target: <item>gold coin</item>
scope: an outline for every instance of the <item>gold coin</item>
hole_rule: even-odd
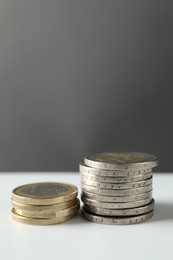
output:
[[[55,218],[49,218],[45,219],[39,218],[41,219],[37,218],[30,218],[21,216],[16,213],[14,207],[11,212],[12,216],[12,219],[17,222],[25,224],[36,225],[51,225],[56,224],[63,223],[70,220],[71,219],[75,217],[75,214],[66,216],[63,216]]]
[[[20,203],[32,205],[49,205],[59,203],[63,203],[73,199],[76,198],[78,192],[77,191],[77,187],[73,185],[62,183],[51,182],[48,182],[44,183],[34,183],[25,185],[15,188],[12,192],[12,200],[13,200]]]
[[[50,211],[44,212],[40,211],[29,211],[19,210],[15,208],[15,212],[19,215],[30,218],[45,218],[43,219],[50,218],[57,218],[65,216],[73,215],[74,214],[79,210],[80,206],[79,200],[78,199],[76,205],[73,206],[69,208],[57,211]]]
[[[30,211],[36,211],[43,212],[62,210],[73,206],[77,203],[77,199],[75,197],[75,199],[67,201],[68,202],[55,204],[49,205],[32,205],[24,204],[17,202],[13,200],[11,200],[12,206],[13,208],[14,206],[15,210]]]

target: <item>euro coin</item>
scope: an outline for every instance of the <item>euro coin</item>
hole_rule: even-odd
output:
[[[97,188],[82,184],[82,190],[88,192],[93,193],[98,195],[115,196],[119,196],[136,195],[142,193],[147,192],[152,190],[152,185],[150,185],[143,187],[131,189],[123,189],[119,190],[111,189],[101,189]]]
[[[90,213],[83,209],[82,212],[82,216],[86,219],[92,222],[98,223],[101,224],[118,225],[125,225],[141,223],[148,220],[154,215],[154,211],[149,212],[141,215],[131,217],[110,217],[94,215],[95,214]]]
[[[79,166],[81,174],[85,173],[86,174],[90,174],[95,176],[106,177],[129,177],[141,175],[144,175],[152,172],[152,170],[151,168],[139,169],[119,169],[109,170],[105,168],[105,169],[94,168],[90,167],[83,163],[80,163]]]
[[[83,197],[95,200],[102,202],[114,202],[118,203],[133,202],[150,198],[152,195],[152,190],[148,192],[143,193],[135,195],[119,196],[111,196],[99,195],[88,192],[83,190],[82,193],[82,195]]]
[[[152,178],[150,178],[146,180],[136,182],[124,183],[106,183],[95,181],[90,180],[82,177],[81,180],[82,184],[97,188],[104,189],[112,189],[112,190],[116,189],[120,189],[120,190],[124,189],[128,189],[144,187],[152,184]]]
[[[75,199],[67,201],[68,202],[54,204],[48,205],[32,205],[24,204],[17,202],[13,200],[11,200],[12,206],[13,207],[17,210],[28,211],[34,211],[43,212],[56,211],[65,209],[73,206],[77,203],[77,199],[75,197]]]
[[[19,215],[26,217],[33,218],[57,218],[65,216],[74,215],[79,209],[80,206],[79,199],[76,204],[77,205],[72,206],[72,207],[61,210],[55,211],[32,211],[20,210],[15,208],[15,212]]]
[[[152,197],[143,200],[139,200],[134,202],[123,202],[119,203],[107,202],[101,202],[96,200],[92,200],[82,196],[82,198],[81,198],[84,204],[87,204],[85,205],[96,207],[108,209],[127,209],[134,208],[142,206],[149,204],[152,200]]]
[[[12,216],[12,219],[17,222],[25,224],[36,225],[51,225],[56,224],[63,223],[72,219],[76,215],[71,215],[65,216],[54,218],[49,218],[45,219],[39,218],[30,218],[19,215],[16,213],[14,207],[11,212]]]
[[[125,209],[108,209],[102,208],[91,206],[85,204],[84,207],[84,209],[88,212],[89,212],[93,213],[97,215],[108,216],[134,216],[144,214],[153,210],[154,208],[154,201],[153,199],[150,203],[144,206],[135,208]]]
[[[98,223],[109,224],[128,224],[139,223],[147,220],[153,216],[155,202],[152,196],[153,187],[152,168],[158,165],[156,157],[147,153],[133,152],[107,152],[84,156],[84,162],[79,164],[80,170],[82,192],[81,197],[83,204],[82,214],[85,219]]]
[[[25,185],[15,188],[12,192],[12,200],[23,204],[36,205],[49,205],[59,203],[63,203],[76,198],[77,194],[77,187],[73,185],[62,183],[46,182],[48,183],[34,183]]]
[[[143,153],[135,152],[109,152],[107,153],[102,153],[93,155],[89,155],[84,158],[84,163],[88,166],[93,168],[110,170],[125,169],[146,169],[155,167],[158,163],[156,157],[152,155]]]
[[[81,179],[86,179],[91,181],[107,183],[129,183],[134,182],[143,181],[152,177],[152,172],[148,173],[143,174],[145,175],[129,176],[115,176],[107,177],[99,176],[91,174],[85,173],[86,172],[82,173],[81,171]]]

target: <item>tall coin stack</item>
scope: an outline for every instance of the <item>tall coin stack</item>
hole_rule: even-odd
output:
[[[151,218],[154,212],[154,200],[152,197],[152,168],[158,164],[155,156],[143,153],[129,152],[112,152],[108,153],[103,153],[86,156],[83,163],[80,164],[82,192],[81,198],[84,204],[82,211],[83,218],[93,222],[105,224],[133,224],[143,222]]]
[[[78,198],[77,200],[77,195],[78,191],[76,186],[63,183],[55,183],[49,182],[47,183],[34,183],[25,185],[15,188],[12,192],[12,200],[11,198],[13,208],[12,209],[12,217],[15,221],[26,224],[39,225],[45,225],[56,224],[60,223],[65,222],[73,218],[79,209],[80,205]]]

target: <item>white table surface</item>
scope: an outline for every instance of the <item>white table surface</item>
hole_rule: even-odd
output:
[[[14,187],[28,183],[35,182],[51,181],[66,182],[74,184],[78,187],[80,193],[80,178],[79,173],[0,173],[0,260],[7,260],[12,259],[22,260],[73,259],[108,259],[127,260],[134,259],[146,260],[150,259],[155,260],[164,259],[166,260],[173,259],[173,174],[168,174],[164,173],[154,174],[153,186],[154,192],[153,196],[156,201],[155,215],[150,221],[135,225],[117,226],[96,224],[85,220],[79,215],[69,222],[57,225],[47,226],[36,226],[26,225],[14,222],[11,218],[10,212],[11,208],[11,191]]]

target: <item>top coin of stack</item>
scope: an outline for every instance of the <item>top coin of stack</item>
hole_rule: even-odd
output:
[[[38,225],[43,225],[56,224],[64,222],[69,220],[74,217],[78,210],[80,206],[79,201],[77,198],[78,191],[76,186],[68,184],[62,183],[47,182],[45,183],[34,183],[25,185],[15,188],[12,192],[12,200],[11,198],[13,208],[12,209],[12,218],[16,221],[27,224]]]
[[[155,156],[142,153],[130,152],[111,152],[109,153],[104,153],[86,156],[83,163],[80,164],[80,168],[82,189],[82,200],[84,204],[82,213],[85,218],[91,221],[99,223],[112,224],[130,224],[142,222],[152,217],[154,208],[154,200],[152,197],[152,168],[158,164]]]

